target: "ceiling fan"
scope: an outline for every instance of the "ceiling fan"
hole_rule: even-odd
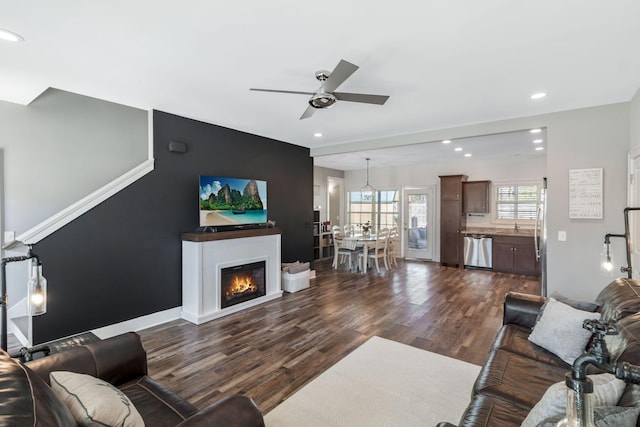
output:
[[[249,90],[256,91],[311,95],[311,97],[308,101],[309,105],[300,118],[300,120],[311,117],[316,109],[328,108],[335,104],[338,100],[344,101],[383,105],[390,96],[339,92],[334,92],[340,85],[356,71],[359,67],[345,60],[341,60],[332,72],[325,70],[320,70],[316,72],[315,76],[322,84],[318,90],[314,92],[310,92],[264,89],[252,88]]]

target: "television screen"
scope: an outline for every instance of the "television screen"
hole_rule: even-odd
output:
[[[199,191],[200,219],[200,227],[216,226],[232,226],[263,223],[267,223],[267,181],[211,176],[200,176]]]

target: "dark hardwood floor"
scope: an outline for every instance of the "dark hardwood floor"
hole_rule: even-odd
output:
[[[237,393],[251,396],[264,414],[374,335],[476,364],[483,363],[501,322],[503,296],[509,290],[539,294],[539,284],[535,278],[482,271],[450,268],[427,262],[405,261],[389,272],[362,274],[331,270],[330,261],[316,264],[317,278],[312,280],[310,288],[293,294],[285,293],[281,299],[198,326],[179,320],[140,331],[148,356],[150,376],[201,409],[225,396]]]

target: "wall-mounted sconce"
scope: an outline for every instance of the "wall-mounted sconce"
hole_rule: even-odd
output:
[[[613,234],[609,233],[605,235],[604,246],[601,255],[601,261],[600,270],[602,274],[613,276],[613,272],[615,268],[613,255],[610,249],[611,244],[610,239],[612,237],[625,239],[626,257],[627,265],[620,267],[620,272],[625,273],[626,271],[628,278],[632,278],[631,247],[631,240],[629,224],[629,211],[640,211],[640,207],[628,207],[624,209],[624,218],[625,234]]]
[[[3,350],[7,351],[7,322],[8,300],[6,282],[6,264],[13,262],[19,262],[32,259],[32,276],[28,283],[28,312],[30,316],[42,315],[46,313],[47,300],[46,296],[47,282],[41,273],[42,266],[37,255],[33,254],[31,250],[31,245],[26,245],[28,251],[26,255],[13,257],[2,258],[0,262],[0,301],[2,328],[0,332],[0,346]],[[22,244],[20,241],[16,243]]]
[[[605,241],[603,249],[600,255],[600,269],[601,275],[613,277],[614,273],[615,262],[613,254],[611,251],[610,237],[626,237],[623,235],[618,235],[606,234],[605,237]]]

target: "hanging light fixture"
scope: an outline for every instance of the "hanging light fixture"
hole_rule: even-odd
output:
[[[369,162],[370,158],[366,158],[367,165],[366,170],[366,184],[365,186],[361,188],[361,192],[363,195],[367,195],[371,196],[375,191],[375,190],[369,183]]]

